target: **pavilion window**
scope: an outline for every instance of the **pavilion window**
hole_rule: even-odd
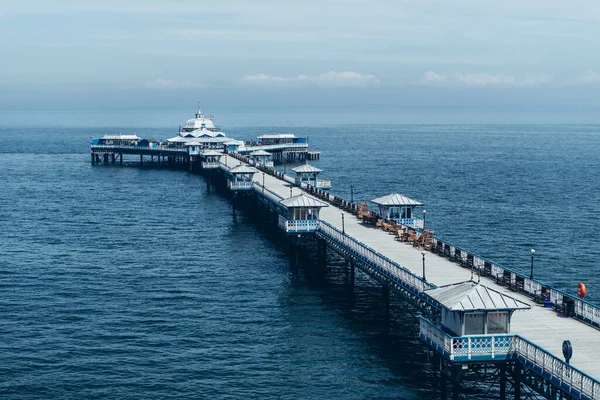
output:
[[[410,207],[402,207],[401,212],[402,210],[401,217],[402,218],[412,218],[412,208]]]
[[[504,311],[504,312],[488,312],[487,333],[490,334],[497,334],[508,333],[508,312]]]
[[[464,335],[480,335],[485,333],[484,317],[484,313],[466,313],[464,316],[465,321],[464,326]]]
[[[389,212],[389,218],[392,219],[396,219],[400,218],[400,209],[397,207],[390,207]]]

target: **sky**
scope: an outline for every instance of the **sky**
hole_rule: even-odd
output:
[[[45,109],[192,108],[199,100],[209,108],[257,109],[262,108],[436,109],[468,108],[475,110],[565,109],[596,115],[600,104],[600,1],[584,0],[570,3],[552,0],[504,1],[351,0],[255,1],[154,0],[138,1],[0,0],[0,106],[5,110],[27,110],[44,104]]]

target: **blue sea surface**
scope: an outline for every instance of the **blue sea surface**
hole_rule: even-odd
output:
[[[110,133],[135,131],[139,136],[163,139],[174,135],[177,127],[77,126],[59,121],[50,127],[0,124],[0,394],[1,398],[134,399],[145,398],[436,399],[440,396],[435,372],[419,342],[416,311],[395,299],[388,319],[383,309],[380,289],[362,276],[353,291],[343,282],[343,268],[332,259],[327,280],[290,270],[287,245],[275,228],[246,211],[232,219],[230,199],[220,190],[207,190],[204,177],[182,171],[128,166],[90,166],[88,138]],[[523,273],[530,273],[530,248],[536,248],[535,277],[573,294],[579,281],[587,284],[589,301],[600,302],[600,216],[600,125],[421,125],[377,124],[246,126],[237,124],[228,129],[225,118],[222,129],[234,138],[249,140],[265,132],[290,132],[310,138],[310,148],[321,151],[321,160],[316,162],[333,184],[332,192],[349,199],[352,184],[355,202],[397,191],[426,203],[428,225],[439,236]]]

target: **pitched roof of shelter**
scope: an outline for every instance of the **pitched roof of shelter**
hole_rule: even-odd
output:
[[[274,139],[291,138],[295,138],[297,137],[293,134],[289,133],[277,133],[273,134],[265,134],[258,136],[258,139]]]
[[[138,134],[105,134],[102,138],[102,139],[107,140],[138,140],[143,139],[140,137],[136,135]]]
[[[324,171],[307,163],[305,164],[294,168],[291,170],[297,173],[309,173],[316,172],[320,172]]]
[[[327,207],[328,204],[314,198],[308,196],[304,193],[285,199],[279,201],[279,203],[288,208],[309,207]]]
[[[204,150],[206,151],[201,151],[200,154],[202,156],[221,156],[225,155],[221,152],[214,150]]]
[[[250,167],[246,165],[241,164],[239,165],[234,167],[229,170],[229,173],[254,173],[259,172],[254,168]]]
[[[425,291],[426,294],[438,302],[445,308],[451,311],[473,311],[516,310],[531,309],[530,305],[514,298],[483,285],[472,281],[467,281],[454,284],[448,285]]]
[[[370,201],[378,205],[397,206],[404,206],[406,205],[421,206],[424,204],[422,203],[398,193],[394,193],[389,195],[383,196]]]
[[[249,154],[251,156],[271,156],[272,154],[264,150],[261,149],[259,150],[254,151]]]

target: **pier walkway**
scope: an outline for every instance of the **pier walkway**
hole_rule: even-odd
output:
[[[537,303],[529,296],[512,290],[483,275],[480,282],[497,291],[506,294],[531,305],[531,310],[514,312],[511,324],[511,336],[517,335],[534,345],[531,350],[523,350],[532,354],[519,355],[541,368],[543,374],[546,368],[559,368],[558,364],[562,363],[562,345],[564,340],[571,340],[575,352],[569,364],[590,377],[600,377],[600,332],[596,328],[576,319],[564,316],[553,309]],[[319,219],[339,231],[343,229],[348,239],[357,241],[407,270],[413,275],[412,281],[417,291],[429,288],[431,284],[441,286],[471,279],[471,269],[465,268],[447,258],[428,252],[426,256],[426,276],[428,284],[420,280],[416,282],[413,277],[422,277],[423,263],[421,249],[409,244],[396,241],[393,235],[369,225],[364,225],[358,218],[331,204],[321,210]],[[269,174],[257,173],[254,177],[254,191],[261,192],[263,182],[272,202],[301,193],[305,190],[291,184],[294,180],[284,175],[282,180]],[[580,382],[581,386],[591,386],[583,390],[587,395],[576,398],[600,398],[599,387],[595,381]],[[239,165],[241,161],[230,156],[224,156],[221,161],[226,169]],[[547,353],[554,355],[556,359],[551,360]],[[346,215],[342,228],[342,213]],[[537,353],[536,346],[544,350]],[[553,379],[555,374],[550,371]]]

